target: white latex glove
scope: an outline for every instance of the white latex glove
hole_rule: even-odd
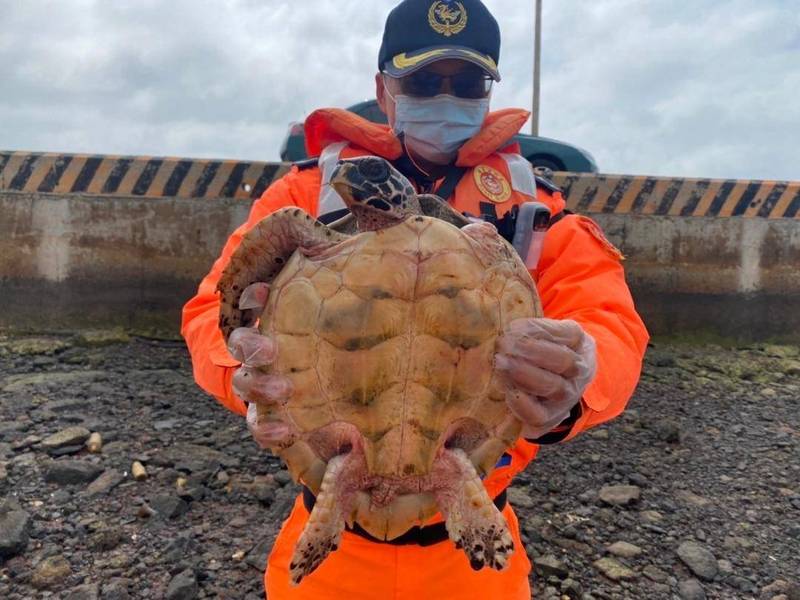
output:
[[[551,431],[570,415],[571,410],[580,400],[584,391],[594,377],[597,365],[595,342],[575,321],[533,318],[514,320],[497,342],[496,367],[502,373],[507,385],[506,400],[511,410],[523,423],[522,437],[535,440]]]
[[[266,374],[259,369],[272,364],[277,355],[277,346],[273,338],[263,335],[254,327],[242,327],[234,330],[228,340],[228,350],[233,357],[242,363],[241,367],[234,373],[232,381],[233,390],[244,402],[249,403],[247,417],[248,427],[259,445],[266,448],[274,445],[288,434],[288,427],[281,423],[256,424],[256,404],[283,404],[290,398],[293,392],[291,381],[282,375]],[[242,295],[240,309],[255,309],[262,312],[268,298],[269,288],[267,284],[257,283],[248,287]]]

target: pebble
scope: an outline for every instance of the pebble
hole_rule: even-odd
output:
[[[607,551],[613,555],[625,558],[632,558],[637,556],[643,552],[642,548],[624,541],[617,541],[608,547]]]
[[[274,481],[280,485],[280,486],[284,486],[292,482],[292,478],[288,470],[279,470],[274,476]]]
[[[28,544],[31,526],[30,516],[15,500],[6,500],[0,504],[0,560],[12,557],[23,552]]]
[[[700,582],[695,579],[690,579],[679,582],[679,591],[680,597],[684,600],[706,600],[706,594]]]
[[[70,591],[65,600],[98,600],[99,596],[99,588],[98,584],[85,584],[87,585],[82,585]]]
[[[64,429],[45,438],[41,443],[42,447],[48,450],[71,446],[83,446],[90,436],[90,433],[85,427],[75,426]]]
[[[103,586],[101,596],[102,600],[129,600],[130,596],[127,589],[127,583],[121,579],[116,581],[112,581]]]
[[[59,586],[72,572],[69,562],[61,555],[55,555],[44,559],[35,569],[31,578],[31,584],[38,589],[45,589]]]
[[[112,468],[105,471],[96,479],[86,487],[85,494],[90,497],[107,494],[124,480],[124,475],[117,470]]]
[[[604,575],[613,581],[628,580],[635,579],[637,576],[635,572],[610,557],[604,557],[594,562],[593,565]]]
[[[667,443],[676,444],[681,441],[681,435],[679,426],[674,421],[663,419],[655,423],[654,427],[656,434],[660,440]]]
[[[638,501],[641,494],[641,490],[638,486],[632,485],[608,485],[602,487],[599,493],[600,500],[610,505],[619,506],[626,506]]]
[[[194,573],[191,569],[187,569],[174,576],[170,582],[165,595],[166,600],[191,600],[198,597],[199,589],[197,581]]]
[[[668,581],[669,575],[665,572],[658,568],[653,565],[646,565],[643,569],[644,576],[654,582],[660,583],[664,583]]]
[[[508,500],[512,506],[516,508],[529,509],[533,508],[535,505],[534,501],[528,489],[524,488],[510,487],[508,490]]]
[[[709,581],[714,579],[718,571],[717,559],[709,549],[702,545],[692,541],[685,541],[678,547],[677,552],[679,557],[693,573],[702,579]]]
[[[150,499],[149,506],[164,518],[171,519],[179,517],[188,510],[188,504],[180,498],[171,494],[159,494]]]
[[[642,521],[646,523],[655,523],[659,522],[663,520],[663,516],[660,512],[653,510],[645,510],[640,512],[639,511],[639,516]]]
[[[85,483],[89,483],[98,477],[103,471],[102,467],[85,461],[77,460],[60,460],[51,462],[46,468],[44,478],[46,482],[62,485],[72,485]]]
[[[569,574],[569,573],[564,564],[557,559],[554,555],[550,554],[545,556],[534,558],[533,563],[535,571],[545,578],[554,576],[560,579],[566,578]]]

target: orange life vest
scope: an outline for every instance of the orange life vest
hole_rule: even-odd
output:
[[[490,114],[479,134],[461,148],[455,165],[465,170],[448,201],[455,210],[478,217],[489,214],[501,219],[516,205],[536,200],[547,205],[553,215],[564,211],[565,203],[559,191],[540,185],[537,193],[537,181],[530,163],[515,151],[519,146],[509,142],[529,116],[527,111],[510,109]],[[401,144],[387,126],[377,125],[349,112],[337,109],[323,109],[313,113],[306,121],[307,148],[310,153],[319,154],[318,164],[322,177],[316,216],[323,219],[327,215],[346,210],[344,202],[329,184],[335,166],[340,159],[371,155],[377,155],[394,161],[402,155]],[[515,475],[524,469],[537,453],[538,445],[520,439],[501,459],[496,467],[483,481],[491,497],[497,497],[510,483]],[[428,524],[442,521],[441,515],[436,515]]]

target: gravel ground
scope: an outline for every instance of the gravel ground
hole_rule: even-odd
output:
[[[257,450],[240,418],[226,412],[196,388],[182,343],[129,338],[120,332],[89,332],[75,337],[0,337],[0,597],[10,600],[34,598],[109,599],[140,598],[263,598],[261,577],[266,554],[297,490],[277,460]],[[520,516],[527,549],[536,566],[533,578],[536,598],[604,599],[715,598],[799,600],[800,588],[800,348],[781,346],[730,348],[657,344],[651,348],[640,388],[624,416],[569,443],[544,449],[535,463],[516,480],[510,494]]]

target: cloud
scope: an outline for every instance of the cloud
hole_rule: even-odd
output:
[[[24,150],[212,157],[275,160],[289,121],[299,120],[320,106],[345,106],[372,96],[383,22],[395,0],[365,2],[260,0],[174,1],[34,0],[6,5],[0,25],[0,148]],[[579,0],[545,1],[541,133],[591,150],[603,171],[709,177],[799,178],[796,140],[800,135],[800,20],[788,1],[703,0],[677,4],[668,1],[600,0],[590,3]],[[494,107],[531,106],[533,3],[486,0],[504,32],[501,66],[504,78],[494,92]]]

